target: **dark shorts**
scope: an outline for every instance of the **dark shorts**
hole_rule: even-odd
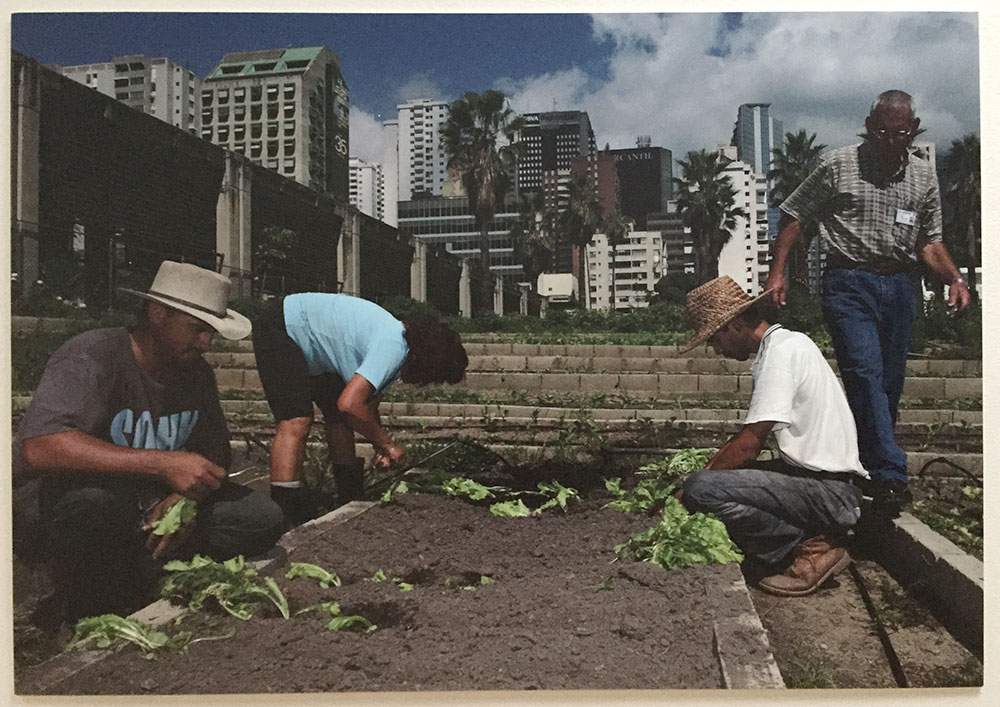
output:
[[[341,422],[342,418],[337,407],[337,401],[346,384],[337,373],[327,373],[315,376],[310,375],[304,354],[287,333],[283,313],[283,297],[273,302],[253,324],[252,337],[257,370],[269,405],[276,422],[297,418],[313,418],[313,402],[319,407],[326,422]]]

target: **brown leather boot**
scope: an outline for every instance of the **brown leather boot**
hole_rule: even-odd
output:
[[[784,572],[761,579],[758,585],[762,590],[781,596],[804,596],[812,593],[829,578],[843,571],[851,563],[851,558],[840,544],[822,536],[818,536],[804,541],[796,547],[793,561]]]

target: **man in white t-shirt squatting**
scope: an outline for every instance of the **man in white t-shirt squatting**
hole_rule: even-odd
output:
[[[689,292],[686,305],[696,332],[685,351],[707,340],[716,353],[742,362],[757,354],[750,370],[755,384],[742,430],[723,445],[703,470],[693,473],[683,485],[682,501],[689,511],[711,513],[718,517],[746,556],[764,566],[759,588],[781,596],[802,596],[813,592],[824,582],[844,569],[852,562],[843,545],[844,538],[860,517],[861,491],[857,482],[869,477],[860,463],[855,423],[841,385],[819,349],[808,336],[764,321],[757,302],[768,292],[752,300],[730,277],[719,277]],[[766,440],[773,431],[781,458],[768,461],[757,461]]]

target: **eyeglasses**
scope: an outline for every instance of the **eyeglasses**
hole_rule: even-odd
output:
[[[874,136],[880,139],[897,139],[902,140],[912,138],[912,133],[908,130],[902,130],[890,131],[883,128],[872,130]]]

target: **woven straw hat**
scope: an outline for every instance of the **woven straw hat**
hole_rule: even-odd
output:
[[[754,298],[749,297],[740,286],[728,276],[722,276],[701,285],[687,293],[686,306],[695,330],[694,336],[680,352],[686,352],[707,340],[730,321],[769,294],[772,290],[767,290]]]
[[[131,293],[188,314],[207,323],[227,339],[233,340],[242,339],[251,332],[252,324],[245,316],[227,308],[231,284],[229,278],[219,273],[190,264],[163,260],[148,292],[141,292],[125,288],[120,291]]]

